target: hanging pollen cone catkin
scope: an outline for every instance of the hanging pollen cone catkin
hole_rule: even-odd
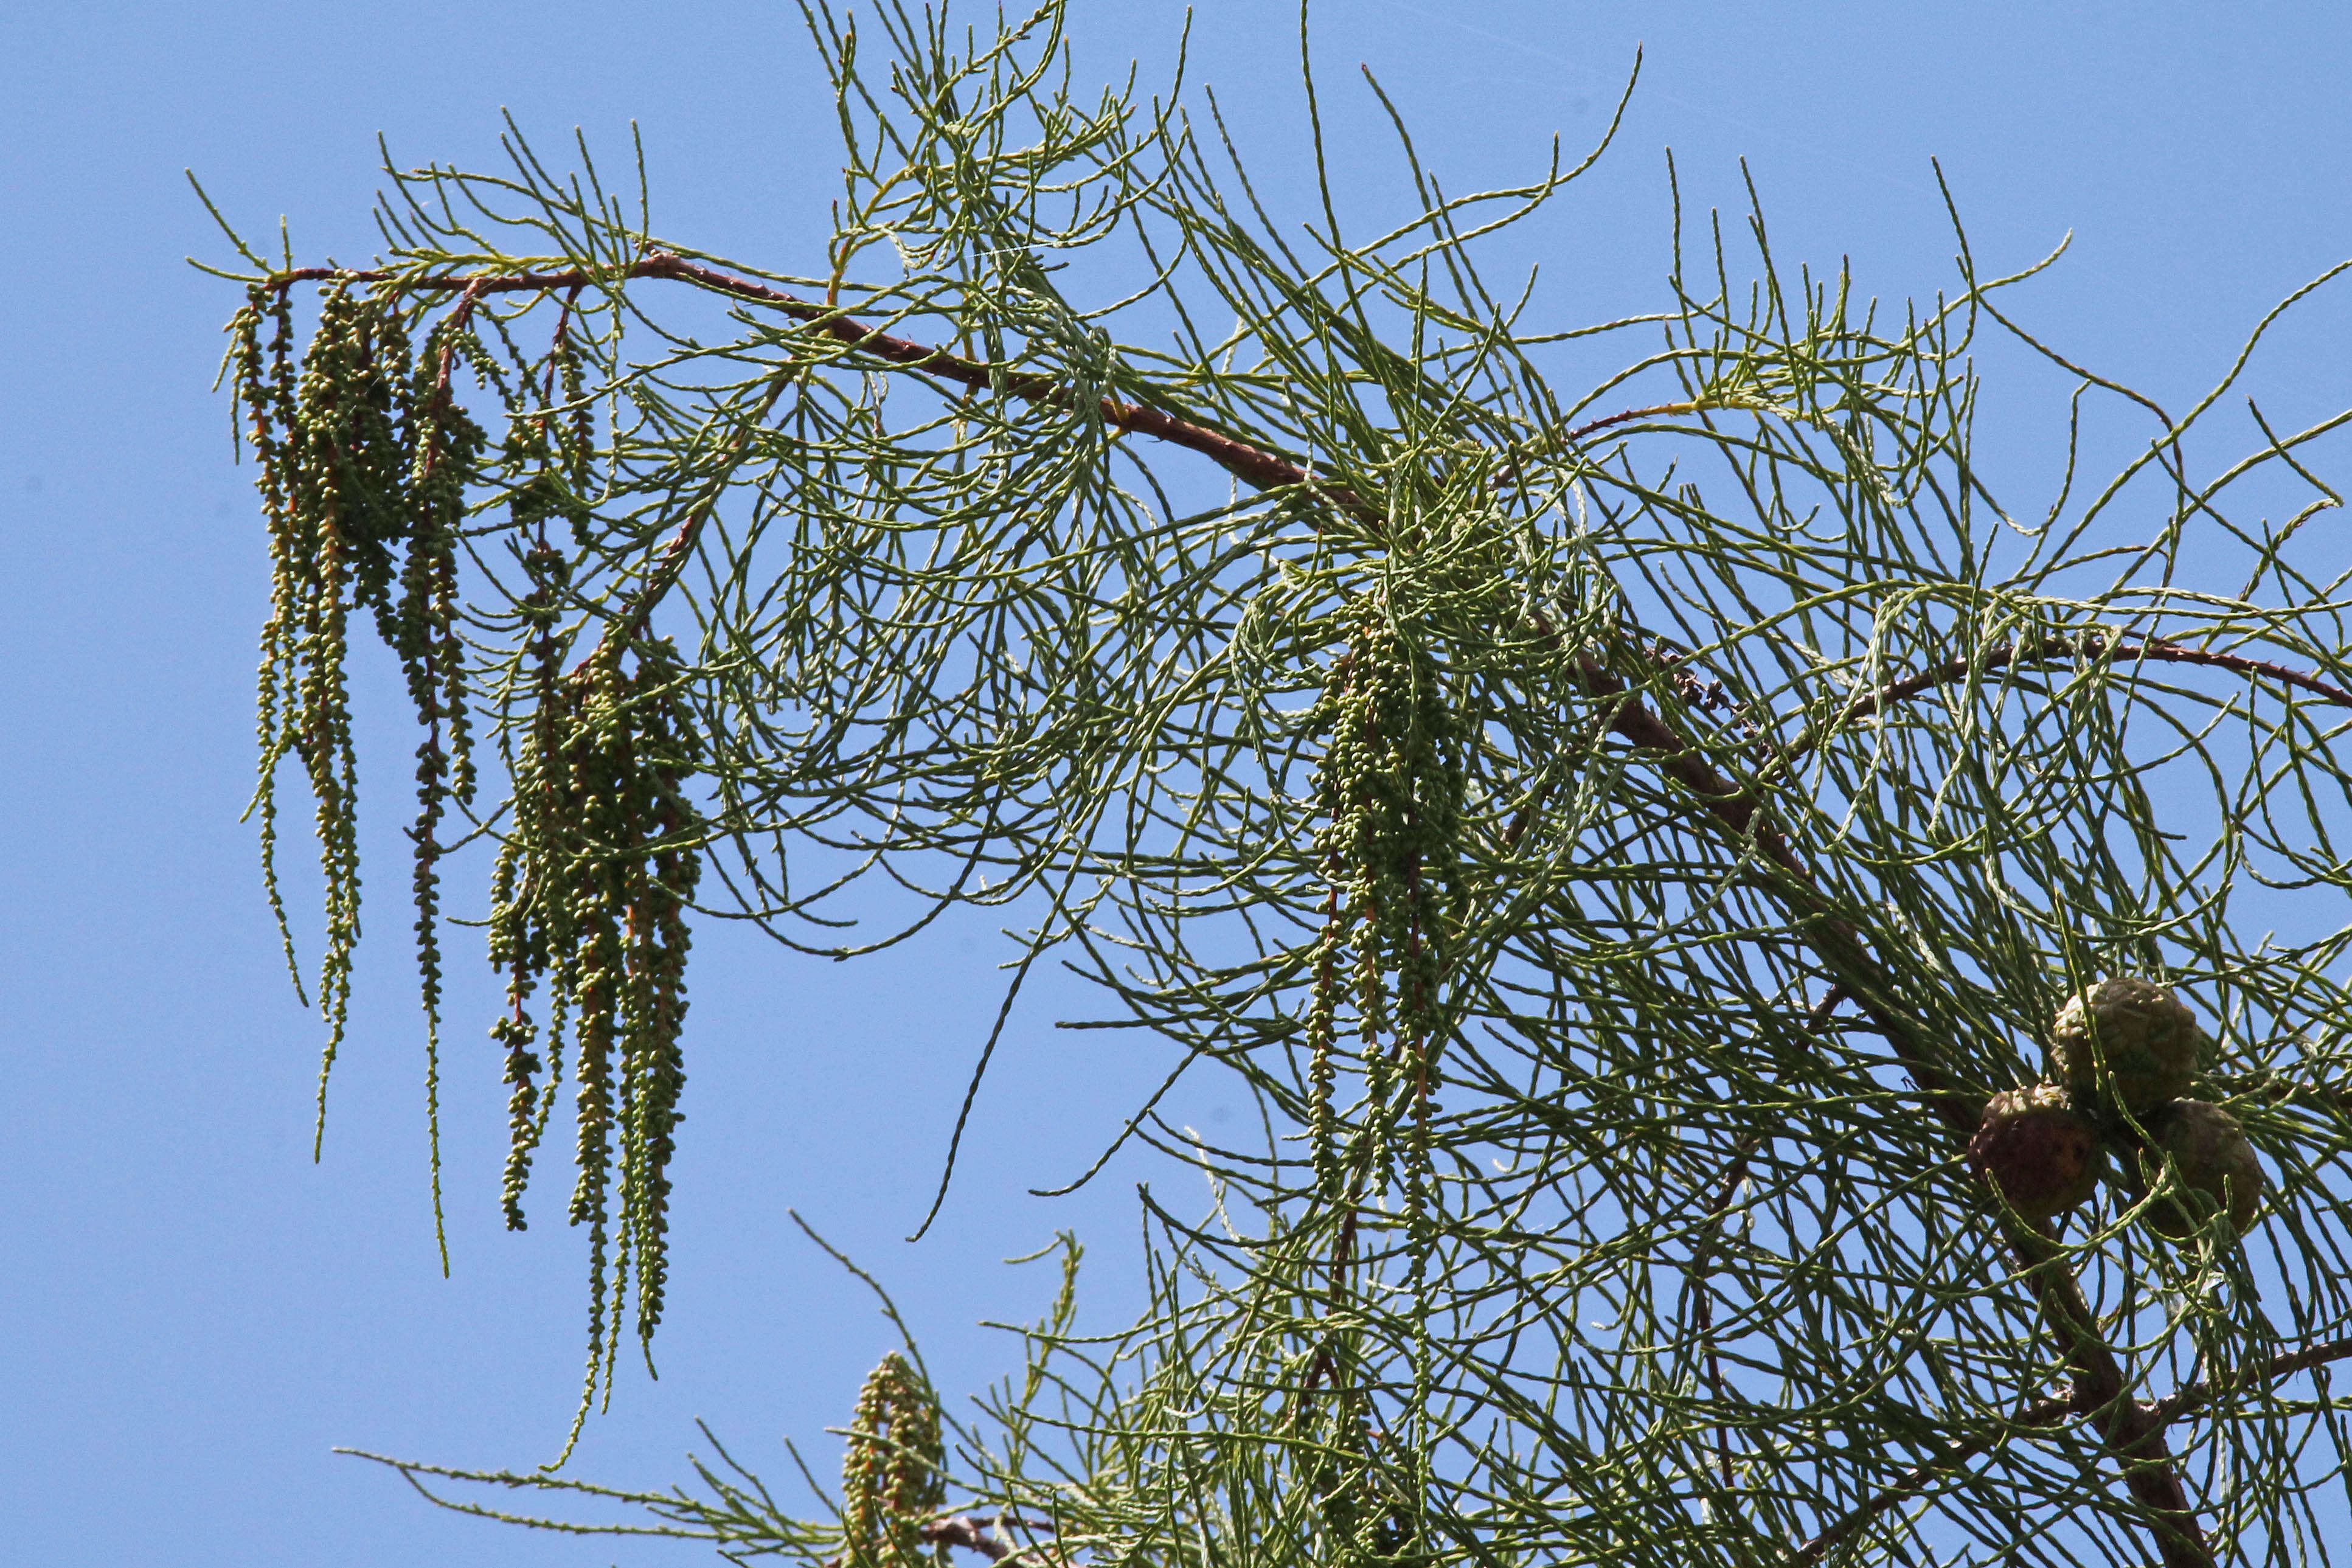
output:
[[[2137,1156],[2142,1193],[2157,1185],[2168,1163],[2178,1177],[2173,1190],[2148,1207],[2144,1217],[2154,1233],[2177,1241],[2195,1235],[2213,1213],[2226,1214],[2234,1231],[2242,1234],[2250,1227],[2262,1204],[2266,1181],[2256,1155],[2237,1118],[2216,1105],[2182,1099],[2158,1109],[2147,1121],[2148,1146]]]
[[[2071,1095],[2060,1086],[2040,1085],[1994,1095],[1969,1149],[1969,1165],[1979,1177],[1995,1187],[2011,1208],[2027,1219],[2042,1221],[2084,1202],[2095,1193],[2101,1152],[2095,1122],[2075,1108]]]
[[[928,1384],[905,1357],[895,1352],[885,1356],[860,1390],[844,1458],[844,1568],[924,1568],[927,1557],[943,1557],[943,1551],[927,1550],[921,1529],[943,1508],[945,1494],[940,1411]]]
[[[2189,1093],[2206,1039],[2192,1013],[2167,989],[2141,977],[2119,976],[2102,981],[2066,1001],[2054,1021],[2049,1047],[2049,1078],[2069,1089],[2086,1104],[2139,1118]]]

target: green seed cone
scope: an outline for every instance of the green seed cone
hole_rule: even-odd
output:
[[[2140,977],[2122,976],[2104,980],[2068,1000],[2054,1020],[2049,1048],[2049,1076],[2086,1101],[2138,1118],[2189,1093],[2206,1042],[2191,1011],[2166,989]]]
[[[2100,1147],[2095,1122],[2076,1108],[2067,1089],[2054,1085],[2042,1085],[1993,1096],[1968,1151],[1971,1170],[1996,1188],[2019,1215],[2041,1221],[2082,1204],[2095,1192]]]
[[[2234,1231],[2243,1233],[2260,1210],[2266,1182],[2254,1150],[2236,1118],[2218,1106],[2183,1099],[2160,1108],[2147,1120],[2149,1144],[2137,1157],[2143,1193],[2157,1184],[2168,1162],[2177,1174],[2173,1190],[2147,1208],[2144,1217],[2154,1233],[2177,1241],[2195,1234],[2215,1212],[2226,1214]]]

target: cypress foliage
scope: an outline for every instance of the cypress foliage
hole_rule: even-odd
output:
[[[1558,331],[1479,270],[1493,235],[1559,197],[1586,166],[1450,195],[1400,141],[1412,220],[1363,239],[1328,205],[1300,237],[1171,97],[1075,91],[1059,0],[979,30],[887,0],[859,19],[807,9],[841,110],[845,184],[821,277],[760,270],[659,236],[595,171],[553,174],[518,135],[508,171],[393,170],[377,266],[250,267],[229,359],[273,552],[260,694],[264,863],[289,759],[318,802],[330,1060],[344,1032],[360,909],[348,626],[363,607],[398,658],[421,726],[415,894],[426,1012],[439,1008],[438,875],[458,844],[486,845],[513,1226],[566,1082],[592,1295],[586,1398],[609,1392],[631,1298],[641,1345],[662,1316],[690,926],[698,912],[751,921],[794,952],[840,960],[912,940],[958,905],[1015,910],[1024,951],[1096,983],[1103,1041],[1146,1032],[1253,1100],[1260,1132],[1225,1148],[1140,1107],[1103,1153],[1140,1142],[1210,1178],[1205,1223],[1151,1204],[1151,1310],[1123,1335],[1077,1337],[1068,1280],[1016,1376],[966,1418],[940,1409],[911,1362],[885,1362],[859,1402],[839,1516],[797,1519],[722,1453],[697,1493],[615,1494],[555,1476],[403,1471],[635,1500],[659,1531],[838,1568],[952,1548],[1043,1563],[1538,1565],[2326,1563],[2351,1448],[2329,1369],[2352,1352],[2352,1103],[2346,1099],[2352,665],[2325,464],[2345,414],[2224,450],[2231,381],[2179,416],[2095,377],[2058,417],[2069,467],[2052,500],[2013,504],[1976,434],[1980,355],[2075,367],[2008,323],[2015,277],[1979,275],[1901,311],[1775,256],[1764,224],[1675,224],[1657,311]],[[2067,1001],[2123,974],[2177,997],[2202,1140],[2156,1146],[2171,1111],[2080,1108],[2118,1157],[2090,1197],[2072,1164],[2034,1186],[2002,1119],[2030,1103]],[[2100,483],[2092,406],[2145,422]]]

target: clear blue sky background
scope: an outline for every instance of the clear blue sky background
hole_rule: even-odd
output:
[[[194,165],[231,216],[262,234],[289,214],[299,258],[364,258],[378,130],[402,160],[491,161],[501,105],[553,150],[575,123],[617,161],[633,117],[644,127],[661,233],[785,265],[816,243],[836,160],[824,100],[794,13],[775,0],[709,0],[693,7],[509,0],[163,5],[0,5],[0,577],[7,764],[0,781],[0,1563],[33,1564],[575,1564],[679,1560],[632,1545],[538,1539],[428,1510],[386,1473],[328,1451],[343,1443],[458,1464],[526,1466],[552,1453],[577,1384],[582,1293],[580,1239],[551,1222],[517,1237],[494,1227],[502,1110],[479,982],[457,996],[447,1100],[454,1279],[437,1277],[425,1204],[419,1033],[398,912],[380,901],[322,1166],[307,1157],[317,1029],[284,984],[240,812],[248,787],[252,647],[266,587],[248,470],[231,467],[226,407],[206,391],[235,291],[181,265],[224,253],[179,174]],[[2074,229],[2075,250],[2023,310],[2077,355],[2173,403],[2210,382],[2265,307],[2352,248],[2352,11],[2322,4],[1564,4],[1555,0],[1328,0],[1315,16],[1344,187],[1375,204],[1392,167],[1352,68],[1378,69],[1454,188],[1527,171],[1556,131],[1579,147],[1601,127],[1640,41],[1645,79],[1611,159],[1513,252],[1546,262],[1545,306],[1563,326],[1663,299],[1665,145],[1696,205],[1740,204],[1738,158],[1748,158],[1787,258],[1853,259],[1867,289],[1896,298],[1948,285],[1951,245],[1927,160],[1940,156],[1988,268],[2021,264]],[[578,1474],[653,1486],[681,1477],[698,1415],[772,1474],[792,1434],[828,1464],[857,1382],[890,1340],[860,1292],[790,1227],[796,1206],[898,1289],[950,1391],[1003,1370],[1003,1348],[971,1323],[1035,1311],[1051,1281],[996,1264],[1075,1226],[1093,1244],[1098,1321],[1133,1304],[1133,1184],[1155,1173],[1134,1157],[1074,1200],[1021,1196],[1081,1169],[1164,1059],[1129,1037],[1054,1033],[1055,996],[1024,1010],[979,1110],[977,1148],[933,1237],[908,1247],[992,994],[993,937],[976,921],[921,951],[864,965],[814,966],[721,935],[698,949],[676,1279],[657,1385],[635,1376],[588,1436]],[[1293,16],[1285,5],[1213,0],[1197,11],[1192,68],[1239,117],[1276,202],[1302,197]],[[2254,374],[2266,406],[2292,424],[2347,395],[2347,310],[2324,300]],[[1175,8],[1080,1],[1082,58],[1097,72],[1166,55]],[[369,731],[384,806],[369,818],[380,894],[401,884],[392,821],[406,742],[387,720]],[[2022,468],[2047,459],[2048,439],[2004,414]],[[1204,1083],[1179,1113],[1213,1120],[1225,1107]]]

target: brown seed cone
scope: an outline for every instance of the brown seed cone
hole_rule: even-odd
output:
[[[2234,1232],[2243,1233],[2252,1223],[2264,1195],[2265,1180],[2260,1163],[2237,1118],[2216,1105],[2183,1099],[2159,1108],[2145,1122],[2149,1142],[2136,1157],[2142,1194],[2155,1186],[2168,1161],[2178,1175],[2174,1190],[2148,1207],[2144,1216],[2151,1231],[2175,1241],[2194,1235],[2214,1213],[2226,1214]]]
[[[2042,1221],[2085,1202],[2095,1192],[2100,1155],[2096,1126],[2074,1106],[2072,1096],[2061,1086],[2041,1085],[1993,1095],[1969,1148],[1969,1165],[1979,1178],[1991,1184],[2020,1215]]]
[[[2054,1020],[2049,1047],[2049,1076],[2085,1101],[2141,1117],[2190,1091],[2206,1040],[2191,1011],[2165,988],[2137,976],[2119,976],[2103,980],[2066,1001]]]

